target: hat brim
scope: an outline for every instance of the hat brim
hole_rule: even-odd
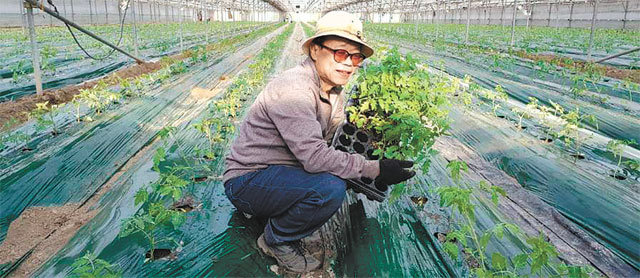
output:
[[[313,40],[319,37],[332,35],[344,38],[354,42],[360,44],[362,47],[361,51],[365,57],[369,57],[373,55],[374,51],[369,45],[362,40],[356,36],[346,32],[342,31],[329,31],[325,32],[319,33],[311,37],[306,40],[302,45],[302,49],[305,54],[309,55],[310,46]]]

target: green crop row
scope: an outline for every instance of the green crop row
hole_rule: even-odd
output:
[[[590,30],[585,28],[572,28],[528,27],[517,26],[515,32],[515,47],[524,50],[529,53],[567,51],[573,49],[586,53],[588,46]],[[465,44],[465,36],[466,26],[462,24],[415,24],[403,23],[401,24],[366,24],[367,31],[374,31],[397,32],[413,36],[417,38],[446,43]],[[593,50],[609,53],[640,46],[640,41],[636,38],[640,37],[640,31],[634,30],[600,29],[595,30],[593,46]],[[498,25],[471,25],[469,32],[469,44],[494,49],[510,49],[511,37],[511,29]],[[636,54],[636,57],[640,59],[640,55]]]
[[[169,151],[166,144],[169,137],[179,144],[176,138],[177,127],[165,127],[158,134],[164,143],[162,147],[158,148],[153,158],[153,170],[160,173],[160,178],[150,185],[151,191],[146,188],[142,188],[135,194],[135,206],[141,205],[140,209],[134,216],[123,220],[120,236],[124,237],[136,234],[141,234],[147,239],[150,250],[147,254],[147,259],[155,260],[155,249],[161,242],[179,249],[182,244],[169,237],[160,237],[160,229],[178,229],[186,219],[185,212],[176,208],[176,204],[192,196],[185,196],[184,191],[186,187],[195,182],[199,182],[193,174],[196,169],[212,172],[208,164],[212,160],[222,155],[222,148],[233,136],[235,132],[235,124],[241,110],[266,82],[266,77],[270,74],[277,59],[281,54],[281,49],[293,30],[293,25],[289,25],[286,30],[271,41],[255,58],[253,63],[248,66],[249,70],[237,76],[221,98],[211,103],[203,118],[197,123],[190,125],[199,131],[206,140],[207,149],[194,148],[192,153],[184,154],[180,146],[169,150],[176,150],[186,165],[160,166],[166,160]]]

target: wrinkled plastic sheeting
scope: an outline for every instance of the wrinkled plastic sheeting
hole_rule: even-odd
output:
[[[453,136],[475,151],[482,157],[513,177],[523,186],[557,209],[605,246],[609,248],[637,269],[640,269],[640,197],[638,193],[638,181],[632,178],[622,181],[610,177],[605,170],[597,165],[608,162],[587,146],[582,148],[589,160],[574,162],[572,157],[568,157],[558,146],[552,145],[544,146],[537,142],[535,138],[527,138],[523,133],[516,131],[508,121],[501,124],[478,113],[467,111],[467,114],[453,109],[451,113],[452,120],[451,129]]]
[[[12,160],[10,167],[21,167],[0,176],[0,240],[4,240],[9,225],[15,219],[28,207],[39,206],[60,205],[73,202],[80,203],[88,198],[122,166],[123,161],[126,161],[154,138],[157,131],[169,123],[182,121],[188,114],[205,108],[205,104],[200,102],[181,103],[190,95],[183,88],[205,87],[209,84],[218,82],[218,78],[211,78],[228,72],[245,59],[244,55],[255,48],[250,48],[231,54],[230,58],[221,63],[221,58],[192,68],[190,75],[181,77],[177,80],[157,88],[147,96],[133,100],[119,109],[117,114],[92,124],[91,128],[80,129],[75,135],[63,134],[51,139],[54,143],[48,143],[50,149],[36,148],[39,152],[48,154],[43,156],[34,153],[29,155],[15,154],[22,157],[21,161]],[[226,58],[229,54],[223,54]]]
[[[557,93],[554,89],[532,82],[532,79],[527,79],[527,75],[518,76],[517,74],[509,74],[508,76],[502,73],[494,72],[478,66],[458,61],[452,61],[446,65],[445,70],[453,75],[461,77],[465,75],[469,75],[477,82],[485,87],[491,89],[500,84],[511,97],[524,103],[529,103],[529,97],[535,97],[542,103],[550,106],[550,101],[560,104],[567,110],[580,109],[581,114],[589,114],[597,117],[598,125],[597,131],[594,125],[588,122],[584,123],[590,126],[593,131],[603,134],[615,139],[624,140],[634,140],[640,143],[640,118],[631,116],[627,113],[606,109],[585,101],[574,99],[568,95]],[[534,76],[533,72],[528,76]]]
[[[572,98],[569,92],[559,87],[569,85],[569,80],[556,75],[544,74],[537,71],[522,63],[510,64],[506,69],[499,72],[493,70],[488,66],[488,62],[482,60],[474,54],[469,54],[464,57],[459,57],[452,53],[441,52],[434,54],[430,48],[424,49],[419,51],[428,54],[426,62],[437,67],[440,60],[444,62],[444,71],[456,77],[463,78],[467,75],[479,84],[488,89],[494,89],[497,85],[501,85],[509,96],[525,104],[529,102],[529,97],[535,97],[543,104],[550,106],[550,100],[563,106],[566,111],[579,108],[581,114],[588,114],[596,116],[598,128],[590,122],[583,123],[595,132],[603,134],[614,139],[625,140],[635,140],[637,144],[632,144],[635,148],[640,147],[640,119],[637,115],[640,111],[625,111],[621,109],[615,110],[599,106],[587,101]],[[603,96],[608,95],[624,98],[625,93],[611,84],[605,84],[597,83],[597,85],[590,84],[591,89],[597,87]],[[543,78],[536,78],[540,74]]]

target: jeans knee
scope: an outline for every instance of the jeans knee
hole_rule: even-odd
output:
[[[326,204],[330,206],[340,207],[345,197],[346,193],[346,182],[338,177],[327,173],[326,172],[324,181],[322,187],[323,194],[326,199]]]

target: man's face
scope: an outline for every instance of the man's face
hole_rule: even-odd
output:
[[[350,57],[340,63],[335,61],[334,56],[334,52],[328,48],[336,50],[341,49],[345,50],[351,54],[360,53],[360,45],[347,39],[332,36],[328,38],[322,43],[325,47],[314,44],[311,45],[310,53],[315,61],[316,68],[320,78],[327,84],[333,87],[343,85],[345,85],[358,67],[354,66]]]

